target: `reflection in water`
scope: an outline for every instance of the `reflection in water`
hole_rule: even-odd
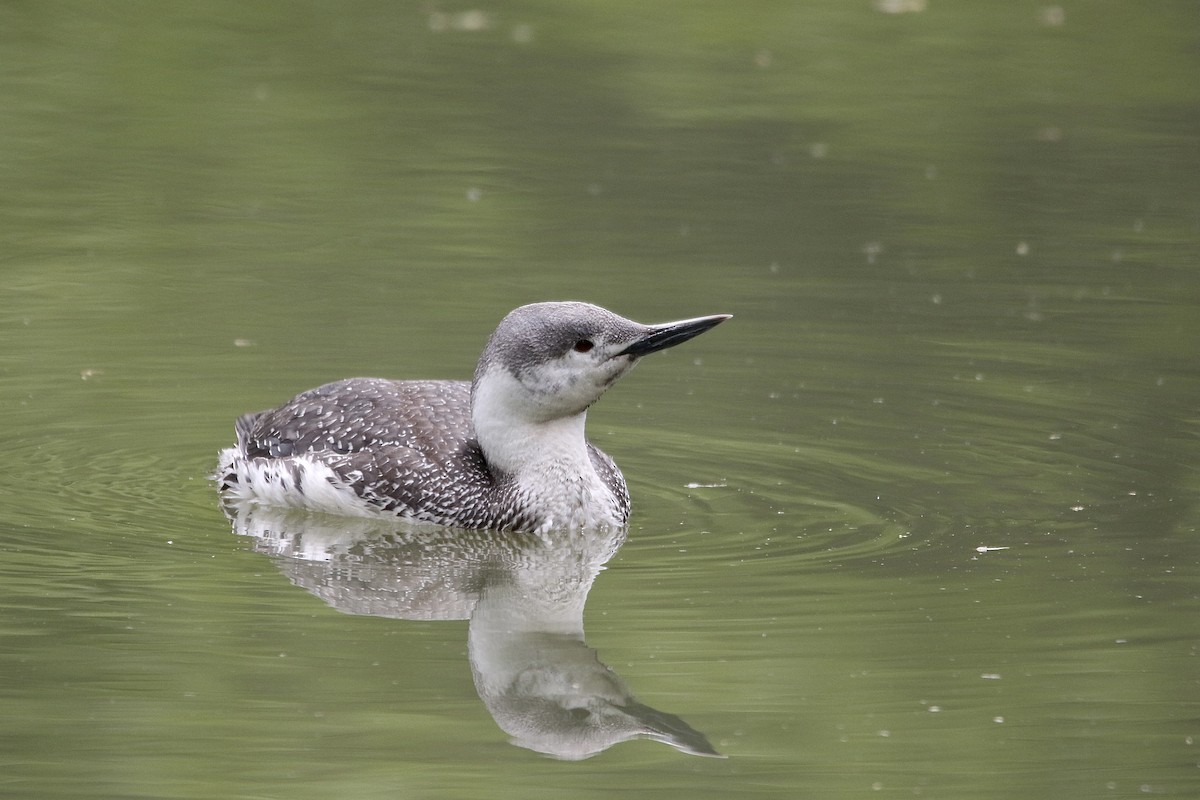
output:
[[[639,703],[614,671],[584,642],[583,615],[586,597],[598,572],[624,541],[624,531],[557,535],[552,537],[393,524],[373,520],[320,517],[246,504],[225,506],[235,532],[253,538],[256,549],[274,556],[287,577],[342,612],[406,619],[434,620],[469,619],[469,657],[478,693],[499,726],[512,737],[515,744],[562,759],[586,759],[619,742],[639,737],[660,741],[693,755],[720,756],[704,736],[678,717]]]

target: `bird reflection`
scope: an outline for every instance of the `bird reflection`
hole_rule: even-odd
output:
[[[476,689],[495,721],[519,746],[565,760],[587,759],[622,741],[647,737],[692,755],[720,757],[705,736],[680,718],[638,702],[622,680],[584,641],[583,615],[586,598],[596,576],[625,540],[624,530],[545,536],[406,525],[365,519],[325,518],[248,504],[224,506],[235,532],[252,538],[256,550],[272,555],[288,579],[344,613],[417,620],[469,620],[468,651]]]

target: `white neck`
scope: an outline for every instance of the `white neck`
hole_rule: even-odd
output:
[[[481,449],[492,466],[509,474],[519,476],[553,463],[562,463],[581,468],[590,465],[585,435],[586,411],[572,416],[547,419],[541,419],[538,410],[532,407],[527,391],[507,370],[497,369],[488,372],[476,385],[472,403],[472,420]]]
[[[531,408],[526,389],[506,370],[492,370],[475,385],[472,414],[476,437],[484,455],[492,467],[512,477],[518,486],[523,501],[543,514],[549,527],[577,528],[618,522],[617,500],[594,468],[585,436],[586,411],[565,417],[539,420]]]

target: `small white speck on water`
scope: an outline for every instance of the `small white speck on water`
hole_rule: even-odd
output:
[[[919,13],[926,10],[927,6],[927,0],[875,0],[873,5],[878,12],[889,14]]]
[[[534,30],[531,24],[522,23],[514,26],[511,33],[511,37],[514,43],[519,44],[527,44],[533,41],[534,37]]]
[[[1065,22],[1065,11],[1063,7],[1059,5],[1051,5],[1041,8],[1038,15],[1040,24],[1049,27],[1061,27]]]

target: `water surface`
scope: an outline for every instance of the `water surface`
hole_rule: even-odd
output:
[[[750,3],[520,3],[450,7],[361,1],[335,7],[218,3],[195,8],[53,2],[4,8],[0,320],[0,795],[25,798],[592,797],[1193,797],[1200,793],[1198,459],[1200,376],[1200,101],[1194,4]],[[646,361],[589,412],[589,435],[624,468],[635,518],[623,546],[545,551],[492,542],[467,559],[448,540],[284,521],[255,528],[230,524],[207,478],[237,416],[328,380],[354,375],[467,378],[494,323],[524,301],[586,299],[645,322],[732,312],[728,325]],[[611,743],[583,760],[528,745],[487,687],[533,651],[584,683],[660,714],[676,735]],[[488,634],[522,620],[529,651]],[[408,586],[405,614],[380,598]]]

